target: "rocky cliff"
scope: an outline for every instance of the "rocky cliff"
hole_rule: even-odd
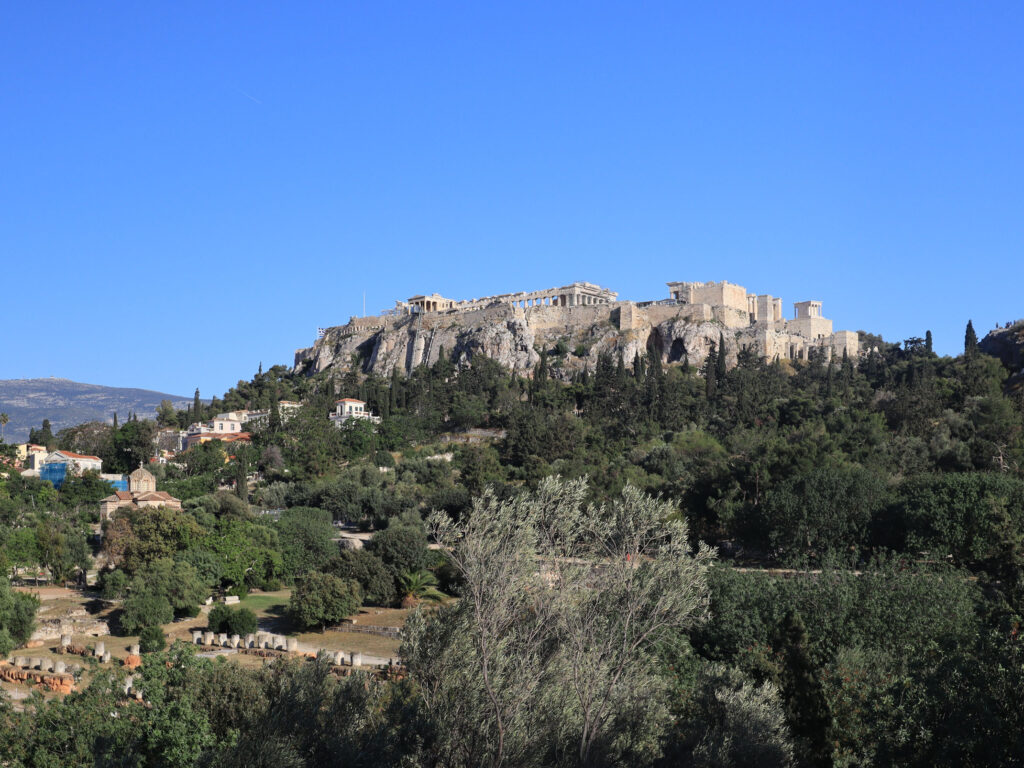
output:
[[[728,309],[698,305],[649,306],[643,309],[627,301],[612,305],[569,307],[540,306],[527,308],[499,306],[477,311],[382,317],[354,318],[346,325],[330,328],[312,347],[295,352],[295,371],[310,374],[330,369],[345,370],[354,363],[362,372],[388,376],[396,369],[406,374],[422,363],[433,364],[442,352],[461,365],[479,354],[492,358],[509,369],[527,373],[539,362],[541,350],[551,353],[552,375],[564,379],[586,367],[593,368],[599,354],[606,351],[631,363],[636,353],[658,354],[666,365],[686,359],[692,365],[701,366],[724,332],[729,360],[734,363],[737,350],[747,346],[764,350],[767,337],[786,335],[747,324],[749,320]]]
[[[1016,387],[1024,385],[1024,320],[1019,320],[1003,328],[998,328],[988,333],[978,346],[986,353],[999,358],[1004,365],[1012,372],[1011,387]]]

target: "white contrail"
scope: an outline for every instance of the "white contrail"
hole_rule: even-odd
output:
[[[245,91],[241,89],[236,87],[235,90],[244,96],[256,103],[261,105],[264,103],[258,99]]]

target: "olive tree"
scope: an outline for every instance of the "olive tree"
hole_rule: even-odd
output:
[[[427,521],[432,537],[448,550],[451,563],[464,580],[458,605],[408,624],[402,655],[420,686],[425,705],[447,742],[441,745],[453,761],[489,765],[530,765],[555,752],[577,765],[648,762],[656,756],[660,732],[668,719],[663,686],[653,660],[655,646],[671,633],[703,621],[708,609],[707,570],[714,556],[705,546],[694,551],[688,546],[686,524],[671,506],[630,487],[611,505],[586,505],[587,482],[548,478],[535,491],[504,501],[486,492],[458,522],[439,512]]]

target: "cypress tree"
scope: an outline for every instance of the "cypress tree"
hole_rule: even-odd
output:
[[[717,394],[717,388],[718,350],[713,343],[705,364],[705,373],[706,399],[710,402],[714,400]]]
[[[282,422],[278,398],[275,396],[272,400],[270,408],[269,419],[268,423],[269,429],[272,434],[276,434],[282,427]]]
[[[118,416],[116,410],[113,414],[113,428],[115,431],[119,429],[118,420]]]
[[[927,329],[925,339],[925,347],[928,354],[931,355],[933,352],[933,343],[932,332]]]
[[[968,357],[973,357],[977,351],[978,339],[971,320],[969,320],[967,324],[965,333],[964,354]]]
[[[242,501],[247,502],[248,498],[247,479],[247,470],[246,463],[239,451],[236,457],[236,493]]]
[[[718,347],[718,353],[716,359],[716,378],[719,383],[724,381],[726,373],[726,348],[725,344],[724,333],[720,331],[720,337]]]
[[[830,739],[831,715],[817,669],[811,660],[805,624],[799,614],[790,608],[783,621],[779,646],[783,659],[781,687],[784,698],[787,718],[791,731],[798,741],[798,752],[802,754],[801,764],[821,768],[830,768],[833,764]]]
[[[196,421],[201,420],[201,409],[200,392],[198,387],[197,387],[194,394],[193,407],[193,415]]]
[[[634,378],[639,382],[644,381],[646,374],[646,370],[643,359],[638,351],[634,354],[633,369]]]
[[[398,390],[401,385],[401,383],[397,366],[392,371],[391,381],[389,391],[389,409],[390,413],[395,413],[398,409]]]
[[[540,359],[535,370],[534,382],[539,385],[547,380],[548,376],[547,353],[543,350],[540,354]]]

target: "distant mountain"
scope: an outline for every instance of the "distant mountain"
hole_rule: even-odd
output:
[[[161,400],[168,399],[178,408],[183,408],[192,402],[192,398],[141,389],[109,387],[82,383],[60,378],[0,380],[0,412],[9,414],[10,422],[3,428],[7,443],[26,441],[31,428],[40,426],[44,418],[49,419],[54,434],[60,429],[89,421],[111,422],[115,411],[122,422],[130,412],[137,413],[140,418],[154,417]]]

